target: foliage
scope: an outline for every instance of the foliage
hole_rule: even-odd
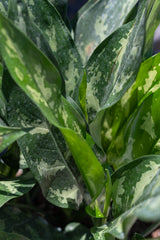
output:
[[[123,1],[113,0],[89,0],[77,14],[73,27],[66,15],[67,1],[31,0],[0,0],[0,149],[1,154],[0,167],[0,206],[5,205],[1,208],[0,221],[0,239],[7,239],[60,239],[86,239],[105,240],[126,239],[134,223],[139,219],[143,221],[156,222],[160,221],[160,187],[160,151],[159,146],[160,140],[160,116],[159,112],[160,98],[160,54],[151,57],[154,32],[159,22],[160,0],[127,0]],[[62,208],[78,209],[83,205],[93,221],[92,238],[87,228],[78,223],[71,223],[63,230],[59,231],[51,226],[42,216],[33,216],[18,209],[19,196],[27,194],[37,182],[41,188],[44,197],[52,204]],[[24,220],[28,225],[24,228],[17,228],[14,218],[20,226]],[[18,178],[15,174],[19,168],[23,168],[23,175]],[[145,239],[142,235],[135,234],[132,239]],[[15,200],[15,207],[9,205]],[[11,217],[10,208],[14,209]]]

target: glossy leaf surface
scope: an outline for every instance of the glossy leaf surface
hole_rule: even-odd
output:
[[[160,186],[159,188],[160,177],[159,173],[160,169],[160,156],[156,156],[150,155],[151,156],[142,157],[120,169],[112,175],[113,191],[112,189],[113,207],[113,214],[114,220],[107,225],[96,229],[93,229],[93,233],[95,240],[109,240],[111,235],[119,239],[124,239],[129,230],[136,220],[137,218],[143,221],[158,221],[160,218],[160,214],[157,210],[160,206]]]
[[[86,62],[92,53],[95,48],[106,38],[116,30],[120,27],[121,27],[126,17],[131,10],[137,2],[137,0],[117,1],[119,0],[98,0],[93,4],[85,11],[81,15],[77,23],[75,38],[76,44],[84,64]]]

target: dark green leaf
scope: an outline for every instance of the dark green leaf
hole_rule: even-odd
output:
[[[103,227],[93,229],[93,234],[96,240],[109,240],[109,234],[119,239],[124,239],[137,218],[143,221],[160,221],[160,212],[156,210],[159,209],[160,205],[160,156],[149,155],[151,156],[142,157],[136,160],[120,169],[113,174],[112,179],[113,186],[112,190],[113,206],[113,214],[114,220],[107,225],[101,226]]]
[[[137,2],[137,0],[125,0],[121,1],[117,0],[101,0],[97,1],[93,4],[85,11],[81,15],[78,21],[76,29],[76,33],[75,38],[77,47],[79,51],[84,64],[87,60],[90,56],[95,48],[106,38],[116,30],[122,25],[126,17],[131,10]]]
[[[14,233],[8,233],[0,231],[0,239],[3,240],[30,240],[30,239],[18,234]]]

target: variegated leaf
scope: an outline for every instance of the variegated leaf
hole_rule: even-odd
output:
[[[0,0],[0,10],[3,14],[7,15],[8,7],[8,0]]]
[[[87,80],[88,81],[87,88],[87,103],[89,115],[90,120],[93,120],[96,112],[100,111],[109,107],[116,103],[133,83],[135,81],[138,70],[141,62],[142,52],[144,41],[144,35],[146,16],[146,0],[140,2],[139,9],[135,20],[123,26],[108,38],[97,48],[92,56],[86,66]]]
[[[117,118],[112,122],[110,128],[107,120],[108,114],[106,114],[106,118],[103,124],[103,145],[107,147],[107,132],[113,133],[113,139],[107,151],[108,161],[113,164],[115,168],[125,164],[140,156],[150,153],[154,151],[154,147],[160,137],[158,106],[160,102],[159,92],[160,80],[160,68],[159,64],[160,60],[160,54],[154,56],[147,60],[142,64],[135,83],[133,85],[126,93],[122,98],[118,104],[112,109],[113,114],[112,118]],[[129,119],[127,123],[127,119]]]
[[[25,194],[32,189],[35,184],[35,180],[30,173],[27,174],[22,176],[14,179],[8,180],[2,179],[4,180],[0,180],[0,207],[2,206],[7,202],[12,199],[15,198],[19,197]]]
[[[83,72],[81,60],[78,52],[76,48],[73,40],[67,28],[63,22],[61,18],[54,7],[54,6],[49,3],[48,0],[43,0],[39,1],[39,5],[37,6],[37,0],[24,0],[28,6],[30,15],[32,19],[35,23],[41,30],[46,38],[48,42],[50,47],[54,54],[58,64],[61,70],[61,73],[65,81],[66,96],[72,96],[77,84],[80,82]]]
[[[160,0],[152,0],[154,1],[149,1],[150,6],[149,7],[150,11],[148,11],[148,17],[146,25],[146,38],[145,42],[143,58],[146,59],[151,56],[152,56],[153,50],[153,39],[155,31],[159,24],[160,20]]]
[[[91,55],[94,49],[106,38],[116,30],[122,25],[126,17],[131,10],[137,2],[137,0],[125,0],[121,1],[117,0],[98,0],[93,4],[85,11],[81,15],[77,23],[76,31],[75,36],[76,44],[84,64],[85,63]]]
[[[54,55],[43,33],[40,29],[31,19],[29,15],[27,6],[24,2],[23,0],[12,0],[9,5],[8,12],[8,16],[16,26],[17,27],[37,45],[37,46],[56,66],[58,65]]]
[[[29,127],[31,128],[16,128],[4,126],[0,126],[0,152],[1,152],[5,149],[10,145],[21,137],[29,133],[30,130],[31,132],[33,128]]]
[[[111,235],[118,239],[125,239],[127,234],[131,227],[137,219],[144,221],[160,221],[160,212],[156,210],[160,208],[160,156],[151,155],[144,157],[140,158],[125,166],[113,174],[112,179],[113,186],[112,190],[113,206],[113,216],[114,220],[107,224],[99,228],[93,229],[94,240],[109,240]]]
[[[38,109],[31,101],[22,91],[21,89],[16,86],[10,76],[5,72],[3,81],[5,83],[3,87],[6,99],[8,99],[7,110],[8,121],[11,126],[20,126],[18,127],[27,126],[33,126],[34,130],[29,135],[25,136],[18,140],[18,143],[26,161],[27,161],[27,165],[31,170],[34,176],[40,185],[44,196],[49,201],[53,204],[63,208],[65,207],[78,208],[82,201],[82,197],[77,180],[76,179],[70,169],[66,161],[65,155],[67,152],[67,148],[63,138],[60,132],[56,128],[52,128],[46,121]],[[6,81],[9,87],[5,88]]]
[[[76,163],[83,177],[83,179],[92,197],[98,196],[104,186],[106,180],[103,168],[83,137],[83,133],[85,129],[85,126],[83,118],[61,94],[61,81],[60,76],[55,66],[38,50],[34,44],[30,41],[6,18],[0,14],[0,49],[6,64],[14,80],[32,100],[39,108],[48,121],[61,130],[74,157]],[[85,152],[80,150],[85,148]],[[80,154],[75,154],[76,150]]]

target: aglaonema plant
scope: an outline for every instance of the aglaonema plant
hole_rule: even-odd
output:
[[[160,0],[154,0],[107,0],[89,1],[80,9],[75,19],[73,28],[66,16],[67,1],[31,0],[0,0],[0,53],[1,57],[0,72],[0,152],[18,150],[18,158],[5,160],[4,154],[0,163],[0,207],[12,199],[21,196],[31,190],[37,181],[40,186],[44,197],[51,203],[62,208],[69,208],[78,209],[82,203],[86,205],[86,211],[93,220],[92,237],[83,231],[81,236],[72,239],[90,239],[101,240],[127,239],[129,231],[137,219],[144,221],[155,222],[160,221],[160,154],[159,146],[160,132],[160,116],[159,112],[160,98],[160,54],[152,56],[153,34],[159,22]],[[40,234],[35,238],[34,228],[43,225],[40,218],[32,227],[33,233],[29,235],[25,229],[20,231],[15,226],[14,230],[6,227],[7,217],[11,220],[8,208],[5,213],[5,206],[1,209],[0,222],[0,237],[7,239],[65,239],[71,239],[66,233],[57,232],[48,225],[43,226],[46,236]],[[19,177],[14,176],[19,167],[29,170]],[[22,214],[18,218],[25,219],[30,218]]]

